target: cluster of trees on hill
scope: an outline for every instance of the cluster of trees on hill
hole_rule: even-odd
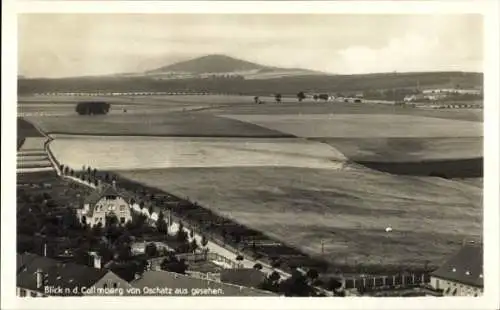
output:
[[[76,112],[80,115],[100,115],[107,114],[109,111],[111,106],[109,103],[103,102],[81,102],[76,105]]]

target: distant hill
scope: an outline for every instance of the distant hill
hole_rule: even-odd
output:
[[[196,74],[211,73],[220,73],[255,70],[265,69],[266,67],[261,65],[223,55],[208,55],[202,57],[180,62],[170,65],[161,67],[157,69],[148,71],[147,73],[174,72],[183,72]]]
[[[224,55],[213,54],[164,66],[144,72],[128,73],[116,75],[122,77],[147,77],[157,79],[182,79],[205,78],[230,77],[237,77],[241,79],[265,79],[289,76],[320,75],[327,75],[326,73],[303,69],[293,68],[282,68],[266,66]]]

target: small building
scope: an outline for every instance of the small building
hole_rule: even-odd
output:
[[[157,250],[163,252],[175,252],[175,249],[170,246],[164,242],[155,241],[149,242],[144,241],[140,242],[132,242],[131,245],[131,251],[134,255],[138,255],[145,254],[147,245],[151,243],[155,245]]]
[[[441,292],[445,296],[481,296],[483,292],[483,249],[482,245],[468,244],[464,246],[438,269],[431,273],[430,285],[434,289]]]
[[[91,193],[84,201],[83,207],[77,211],[77,215],[80,221],[92,227],[98,224],[105,226],[107,216],[115,215],[118,220],[118,224],[123,225],[132,220],[131,204],[132,200],[127,194],[118,192],[118,191],[114,185],[112,186],[107,185]]]
[[[17,296],[22,297],[72,296],[106,296],[104,295],[117,296],[127,294],[127,289],[131,287],[129,283],[119,277],[109,270],[71,263],[64,263],[54,259],[30,253],[24,253],[22,254],[17,254],[16,285]]]

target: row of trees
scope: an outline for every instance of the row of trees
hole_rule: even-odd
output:
[[[93,169],[89,166],[90,167],[83,167],[81,171],[76,171],[68,166],[63,164],[62,163],[59,167],[60,170],[63,175],[68,176],[74,177],[80,179],[80,180],[96,186],[99,186],[100,182],[97,173],[98,173],[97,169]]]
[[[328,94],[314,94],[312,98],[316,101],[321,99],[326,101],[330,98]],[[303,91],[302,91],[296,94],[296,96],[298,101],[301,102],[308,97],[307,96]],[[274,94],[274,99],[276,103],[281,103],[283,98],[282,94],[278,93]],[[257,104],[263,104],[264,102],[260,100],[260,96],[255,96],[253,101]]]

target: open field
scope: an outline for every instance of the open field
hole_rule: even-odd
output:
[[[435,138],[424,137],[402,138],[398,137],[394,138],[354,138],[321,138],[312,140],[319,141],[331,145],[337,149],[350,159],[354,161],[395,162],[401,162],[433,160],[444,160],[474,158],[481,158],[483,155],[483,137],[449,137],[445,138],[441,137]]]
[[[480,188],[462,183],[435,178],[394,176],[367,171],[256,167],[246,168],[185,168],[158,170],[120,172],[124,177],[165,190],[181,197],[188,197],[196,202],[240,223],[256,229],[316,256],[320,254],[321,240],[325,240],[325,258],[333,263],[350,265],[358,263],[380,265],[423,265],[426,259],[436,265],[457,249],[464,237],[481,235],[482,193]],[[384,231],[390,225],[394,230],[389,234]]]
[[[213,137],[291,137],[291,135],[268,129],[252,124],[230,119],[222,118],[206,113],[166,113],[164,114],[118,115],[86,116],[68,116],[63,118],[59,117],[32,117],[28,118],[43,129],[46,133],[53,134],[85,134],[92,135],[165,136],[190,136]]]
[[[18,137],[17,142],[17,172],[25,173],[34,172],[52,171],[53,168],[44,149],[44,145],[47,139],[30,123],[21,118],[17,118],[17,133]]]
[[[319,138],[323,137],[336,138],[409,138],[422,137],[426,138],[447,137],[482,137],[482,124],[477,122],[441,119],[408,115],[380,114],[355,114],[301,115],[292,114],[284,115],[232,115],[224,115],[224,116],[233,119],[254,124],[271,129],[291,134],[300,137]]]
[[[17,117],[17,131],[18,139],[24,139],[28,137],[43,137],[43,135],[29,122],[28,122],[22,118]]]
[[[369,168],[383,172],[399,175],[430,176],[435,176],[449,179],[450,178],[458,179],[465,178],[479,178],[483,176],[483,157],[478,157],[476,158],[450,159],[444,159],[400,162],[374,161],[355,161],[359,164]],[[453,153],[452,149],[449,153]]]
[[[323,137],[363,136],[367,134],[366,128],[371,129],[370,135],[386,138],[389,131],[389,137],[412,136],[440,136],[436,131],[445,126],[451,126],[447,133],[453,136],[482,136],[481,124],[482,120],[482,112],[469,110],[465,111],[449,110],[424,110],[391,106],[368,104],[324,103],[293,103],[256,105],[246,102],[220,104],[210,103],[212,96],[197,96],[203,99],[199,102],[191,102],[192,98],[180,99],[184,96],[176,96],[175,100],[186,100],[186,103],[165,102],[160,104],[149,98],[148,104],[113,104],[109,115],[89,117],[76,115],[72,104],[39,104],[20,105],[19,112],[48,132],[53,133],[110,135],[221,136],[249,136],[256,135],[248,128],[253,127],[255,132],[257,126],[252,124],[237,124],[235,120],[221,120],[221,115],[227,115],[245,121],[252,122],[271,128],[293,132],[308,136]],[[411,121],[413,128],[408,128],[407,121]],[[261,129],[257,136],[266,135],[261,132],[266,129]],[[460,127],[458,132],[451,129]],[[293,126],[299,121],[301,126]],[[392,121],[391,127],[386,125]],[[420,124],[426,128],[417,127]],[[272,135],[276,135],[275,129]]]
[[[193,109],[193,110],[200,109],[205,109],[209,106],[197,105],[199,106],[188,106],[177,104],[172,104],[168,106],[147,105],[149,106],[140,105],[124,104],[118,103],[120,104],[112,104],[111,108],[106,116],[125,116],[140,114],[145,114],[149,115],[161,113],[183,111]],[[65,103],[57,104],[41,104],[37,103],[37,104],[22,105],[18,107],[18,113],[20,116],[30,118],[35,117],[48,117],[63,116],[71,118],[72,117],[80,117],[75,110],[76,104],[69,104]]]
[[[77,102],[94,101],[103,101],[111,103],[111,109],[108,115],[125,116],[132,114],[154,114],[184,111],[201,110],[225,106],[231,106],[253,102],[253,97],[243,96],[201,95],[175,95],[153,96],[50,96],[22,96],[18,98],[18,115],[28,117],[65,116],[78,116],[75,110]]]
[[[44,144],[47,139],[48,138],[42,137],[27,137],[24,142],[20,149],[20,152],[43,152],[44,150]]]
[[[280,104],[270,103],[274,100],[270,98],[267,104],[259,105],[252,104],[240,105],[213,108],[209,111],[217,115],[297,115],[324,114],[322,115],[337,114],[394,115],[405,115],[429,117],[435,118],[482,122],[483,120],[483,110],[426,110],[401,106],[397,106],[384,104],[362,103],[324,102],[310,102],[298,103],[296,98],[284,98],[284,103]]]
[[[334,148],[326,144],[299,139],[257,138],[175,138],[131,137],[90,137],[55,135],[55,139],[50,145],[51,150],[60,161],[71,167],[78,168],[84,165],[90,165],[99,169],[116,170],[187,167],[205,167],[276,166],[305,167],[331,169],[340,169],[346,161],[345,157]],[[118,162],[116,155],[121,158]]]

